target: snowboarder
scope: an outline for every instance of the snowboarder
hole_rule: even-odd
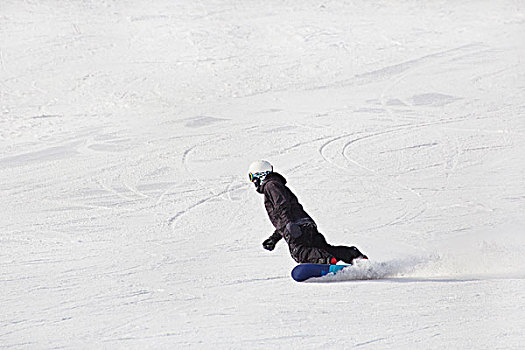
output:
[[[252,163],[249,168],[249,180],[255,185],[257,192],[264,195],[264,204],[270,220],[276,229],[272,235],[263,242],[263,248],[272,251],[276,245],[283,237],[288,244],[291,256],[297,263],[335,264],[339,261],[349,264],[353,263],[355,259],[368,259],[356,247],[340,246],[333,246],[327,243],[325,237],[319,232],[313,219],[306,213],[296,197],[286,185],[287,181],[281,174],[273,171],[273,167],[268,161],[260,160]]]

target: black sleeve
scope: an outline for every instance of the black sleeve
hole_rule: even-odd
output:
[[[275,230],[273,234],[268,238],[271,238],[274,242],[278,243],[276,242],[280,241],[283,237],[280,231],[279,230]]]
[[[290,213],[290,201],[289,196],[284,185],[278,184],[273,182],[266,185],[265,191],[267,191],[269,198],[278,214],[279,218],[280,226],[277,230],[284,230],[287,224],[292,221],[292,217]]]

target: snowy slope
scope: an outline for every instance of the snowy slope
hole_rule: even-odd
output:
[[[520,349],[525,347],[525,219],[525,4],[520,0],[480,1],[168,1],[0,1],[0,231],[0,348],[15,349],[87,348],[132,349],[220,348],[437,349]],[[267,159],[283,174],[330,243],[358,245],[384,279],[330,283],[294,283],[289,274],[295,264],[282,241],[273,253],[262,250],[261,243],[272,231],[260,197],[247,181],[246,171],[251,160]]]

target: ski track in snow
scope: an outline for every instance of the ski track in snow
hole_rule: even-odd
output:
[[[362,349],[523,348],[525,303],[523,263],[525,195],[524,158],[524,7],[519,1],[399,3],[284,2],[238,3],[153,1],[147,4],[110,2],[19,2],[7,0],[0,7],[0,192],[4,199],[0,208],[0,284],[0,349],[150,348],[249,348]],[[330,243],[356,245],[371,258],[337,274],[298,284],[289,277],[294,264],[283,241],[270,254],[260,244],[273,231],[260,197],[246,179],[246,168],[254,159],[267,159],[281,172]]]

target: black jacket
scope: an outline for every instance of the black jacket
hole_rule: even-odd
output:
[[[266,210],[271,221],[276,230],[272,236],[277,241],[283,236],[288,243],[291,238],[286,228],[287,224],[297,222],[302,219],[314,222],[304,210],[297,198],[286,185],[287,181],[283,176],[274,172],[269,174],[258,189],[260,193],[264,194],[264,202]]]

